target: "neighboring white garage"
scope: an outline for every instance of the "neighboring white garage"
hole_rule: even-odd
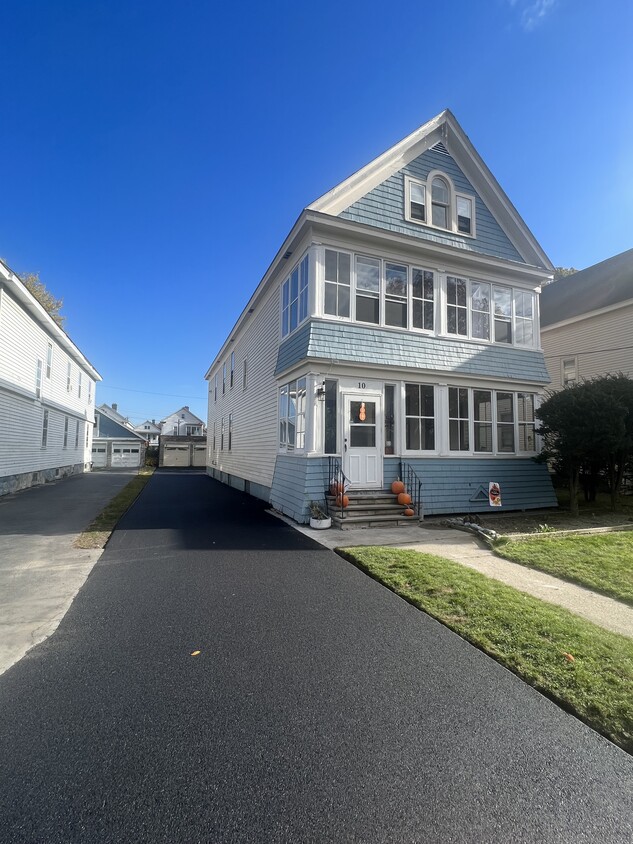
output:
[[[161,435],[159,453],[159,467],[177,467],[181,468],[196,467],[206,467],[206,436],[180,436],[176,435],[170,436]]]
[[[144,465],[147,442],[142,436],[134,431],[128,421],[119,414],[116,408],[105,405],[95,408],[95,429],[92,445],[92,468],[138,468]]]
[[[93,468],[102,468],[107,466],[107,446],[105,443],[101,444],[93,444],[92,449],[92,464]]]
[[[170,444],[164,446],[163,455],[163,460],[161,465],[167,467],[190,467],[190,451],[189,444],[181,445],[174,445]]]
[[[140,444],[122,443],[113,443],[112,448],[111,467],[137,467],[141,465],[141,449]]]

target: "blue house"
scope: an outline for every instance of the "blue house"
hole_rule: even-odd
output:
[[[213,477],[259,497],[300,523],[308,521],[310,500],[323,500],[332,481],[343,482],[350,500],[379,495],[401,477],[412,496],[416,515],[485,511],[495,505],[510,510],[556,505],[546,467],[534,461],[538,451],[534,414],[549,378],[539,340],[539,292],[554,270],[551,263],[448,109],[309,205],[299,217],[205,375],[209,385],[207,472]],[[488,494],[498,485],[500,496]]]

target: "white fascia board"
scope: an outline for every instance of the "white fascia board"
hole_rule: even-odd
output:
[[[554,266],[496,179],[474,147],[451,112],[447,110],[446,117],[448,129],[447,138],[449,151],[495,217],[511,241],[525,260],[539,265],[553,273]],[[454,156],[455,147],[460,151]]]
[[[622,308],[633,306],[633,299],[622,301],[600,309],[590,311],[567,318],[558,322],[541,328],[541,333],[548,332],[557,329],[595,317],[603,315]]]
[[[329,214],[337,215],[411,161],[419,156],[431,146],[443,139],[441,128],[448,112],[443,111],[390,148],[322,196],[307,206],[308,210],[318,211]]]
[[[528,263],[538,265],[553,272],[553,265],[523,220],[450,111],[446,109],[441,113],[308,206],[308,210],[337,215],[401,169],[439,141],[444,143],[452,156],[491,211],[510,240],[521,255]]]
[[[102,377],[82,353],[62,328],[57,324],[43,307],[28,290],[18,277],[4,262],[0,261],[0,283],[4,283],[13,296],[35,321],[39,323],[95,382],[102,381]]]
[[[440,270],[445,265],[451,268],[461,267],[463,272],[469,276],[493,272],[506,280],[523,278],[525,282],[541,284],[550,277],[551,273],[538,266],[522,263],[441,244],[422,238],[416,238],[343,218],[311,212],[307,219],[312,222],[315,237],[326,238],[329,231],[353,238],[375,252],[379,245],[397,249],[402,258],[413,253],[424,253],[424,258],[418,256],[417,260],[435,263]]]

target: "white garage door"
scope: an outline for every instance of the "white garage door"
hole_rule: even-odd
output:
[[[163,466],[170,467],[188,467],[190,464],[190,453],[188,444],[184,446],[176,445],[165,445],[163,456]]]
[[[141,450],[139,445],[126,445],[118,443],[113,445],[112,452],[112,458],[111,463],[112,467],[134,467],[140,465],[140,452]]]
[[[107,464],[107,450],[105,445],[93,445],[92,450],[92,463],[94,468],[105,467]]]
[[[206,445],[194,445],[193,462],[193,466],[206,466]]]

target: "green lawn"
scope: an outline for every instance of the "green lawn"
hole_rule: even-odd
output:
[[[627,603],[633,606],[633,531],[593,535],[578,535],[562,537],[549,537],[545,534],[525,539],[511,540],[495,544],[494,550],[501,557],[583,585]]]
[[[435,556],[407,550],[377,547],[357,547],[338,550],[341,554],[410,602],[434,617],[477,646],[536,688],[629,752],[633,752],[633,641],[601,629],[561,608],[545,603],[455,563]]]
[[[142,467],[139,472],[108,504],[85,531],[74,541],[74,548],[93,549],[103,548],[120,519],[136,499],[154,472],[154,467]]]

